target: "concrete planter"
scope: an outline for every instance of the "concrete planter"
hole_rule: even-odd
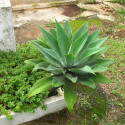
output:
[[[16,43],[15,38],[13,25],[12,14],[12,10],[11,5],[9,0],[0,0],[0,50],[4,51],[8,51],[7,52],[11,50],[14,51],[16,51]]]
[[[47,105],[47,110],[45,110],[45,111],[40,108],[42,107],[37,108],[34,113],[27,112],[17,113],[12,112],[13,118],[12,120],[8,120],[4,115],[0,117],[0,125],[16,125],[24,123],[30,121],[34,120],[49,114],[52,113],[59,111],[65,108],[66,108],[66,103],[65,105],[64,97],[62,92],[59,92],[59,94],[55,96],[50,97],[45,100],[44,104]]]

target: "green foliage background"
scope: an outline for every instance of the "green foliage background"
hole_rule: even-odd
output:
[[[7,111],[7,109],[10,109],[15,112],[21,112],[23,111],[28,112],[26,111],[34,112],[34,111],[37,107],[41,106],[41,102],[43,102],[45,97],[48,95],[48,91],[43,94],[39,94],[30,98],[27,98],[27,93],[31,87],[36,81],[37,80],[41,78],[50,75],[44,71],[40,71],[33,73],[32,72],[32,66],[28,65],[27,65],[23,62],[27,59],[34,58],[42,59],[42,57],[36,49],[30,44],[26,44],[24,45],[17,45],[17,50],[14,54],[14,52],[10,52],[8,53],[0,51],[0,115],[4,114],[5,115],[6,115],[8,119],[11,119],[12,117],[10,113],[10,112]]]

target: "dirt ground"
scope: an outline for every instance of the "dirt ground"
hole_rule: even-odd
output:
[[[39,24],[42,28],[43,28],[47,30],[49,30],[50,26],[51,28],[53,24],[52,25],[51,19],[48,23],[48,21],[43,21],[43,19],[40,21],[29,21],[25,24],[18,28],[15,28],[15,34],[17,43],[22,43],[20,44],[24,43],[28,43],[26,42],[30,40],[35,40],[37,36],[38,35],[42,35],[38,27]],[[74,5],[69,5],[71,6],[66,6],[60,7],[63,11],[62,10],[62,15],[64,15],[68,17],[74,17],[81,13],[82,11],[78,6]],[[23,11],[22,13],[24,13]],[[17,14],[18,16],[18,13]]]

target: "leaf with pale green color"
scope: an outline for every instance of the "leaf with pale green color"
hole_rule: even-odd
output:
[[[58,43],[55,37],[45,30],[39,26],[40,29],[47,42],[48,42],[51,48],[60,56],[61,56],[60,51],[58,44]]]
[[[66,77],[64,75],[60,75],[58,76],[54,76],[53,79],[57,82],[63,85],[66,83]]]
[[[56,29],[55,31],[55,29],[51,29],[49,30],[52,35],[57,39]]]
[[[36,40],[32,40],[28,42],[35,43],[36,43],[40,45],[45,48],[50,48],[47,44],[41,41]]]
[[[82,67],[84,68],[74,68],[70,69],[70,71],[75,73],[78,72],[86,72],[90,73],[95,74],[93,70],[92,71],[91,67],[87,66]]]
[[[95,83],[112,83],[112,81],[108,79],[108,78],[101,74],[100,73],[96,73],[96,75],[92,75],[91,77]]]
[[[67,34],[70,40],[72,37],[72,31],[68,21],[66,21],[64,25],[64,29],[66,33],[67,31]]]
[[[79,53],[85,44],[87,40],[89,33],[89,31],[87,31],[87,32],[78,37],[74,42],[73,45],[72,50],[73,48],[73,54],[76,55]]]
[[[96,64],[104,66],[107,66],[115,62],[116,61],[111,59],[105,58],[99,58],[95,60],[90,63],[90,65],[95,65]]]
[[[71,42],[68,36],[62,26],[56,21],[57,35],[57,39],[60,50],[62,55],[68,54],[68,53],[70,46],[70,42]]]
[[[68,81],[66,82],[68,83],[64,84],[64,95],[65,101],[69,111],[72,113],[73,111],[73,107],[77,100],[77,97],[75,89],[72,82]]]
[[[46,69],[49,65],[49,64],[45,62],[41,62],[36,65],[35,66],[32,71],[33,72],[34,72],[40,69],[46,70]]]
[[[106,48],[97,53],[87,58],[83,61],[75,66],[78,66],[76,67],[80,68],[86,65],[91,65],[92,66],[96,63],[92,63],[95,61],[100,58],[101,55],[107,51],[107,48],[105,47]],[[78,58],[77,59],[78,61]],[[93,60],[94,60],[94,61],[93,62]]]
[[[79,79],[78,82],[85,85],[90,87],[95,90],[96,90],[96,86],[94,81],[90,78],[86,79]]]
[[[108,68],[101,65],[95,64],[92,68],[94,72],[102,72],[108,70]]]
[[[88,49],[79,56],[75,61],[75,65],[77,65],[81,63],[87,58],[97,53],[99,53],[99,52],[104,50],[105,48],[106,47],[102,47],[100,48],[96,49],[98,48],[90,48]]]
[[[44,48],[36,43],[33,43],[36,48],[43,54],[46,59],[54,65],[56,66],[60,66],[60,62],[54,58],[53,59],[52,55],[48,54],[45,50],[45,48],[43,49]],[[32,41],[31,42],[32,44]]]
[[[66,65],[68,66],[72,66],[73,63],[76,57],[72,54],[66,54],[64,55],[66,60]]]
[[[65,74],[66,71],[65,70],[61,68],[57,68],[53,66],[49,65],[45,70],[50,72],[55,75],[61,74]]]
[[[45,52],[55,59],[58,63],[58,64],[63,65],[63,61],[62,60],[52,49],[42,48]]]
[[[35,83],[31,89],[28,94],[28,97],[30,97],[40,93],[42,93],[49,90],[49,88],[50,90],[52,86],[52,82],[53,76],[48,76],[50,77],[46,77],[39,80]]]
[[[105,37],[100,39],[99,39],[89,45],[89,48],[99,48],[108,38],[109,37]]]
[[[73,36],[73,42],[81,35],[85,33],[87,28],[88,23],[84,23],[75,33]]]
[[[67,74],[66,72],[65,77],[71,81],[71,82],[76,83],[77,79],[77,76],[74,76],[68,73]]]
[[[98,30],[97,30],[89,35],[88,39],[86,43],[85,47],[92,43],[94,39],[95,40],[98,39],[99,33],[100,33],[100,29]]]
[[[55,87],[59,87],[63,85],[61,82],[57,82],[53,77],[52,86]]]
[[[25,61],[26,64],[30,64],[30,65],[34,66],[43,61],[44,60],[38,59],[30,59]]]
[[[37,36],[37,40],[40,41],[41,41],[46,44],[49,45],[45,39],[46,38],[40,37],[42,36]]]

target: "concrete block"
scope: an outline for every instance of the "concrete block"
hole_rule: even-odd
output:
[[[0,0],[0,50],[4,51],[8,51],[7,52],[11,50],[14,51],[16,51],[16,45],[14,31],[12,17],[12,10],[11,5],[9,0]]]
[[[37,108],[34,113],[28,112],[16,113],[12,112],[11,114],[13,115],[13,119],[12,120],[8,120],[4,115],[0,117],[0,125],[17,125],[30,121],[34,120],[49,114],[52,113],[59,111],[67,107],[66,106],[64,99],[63,92],[59,92],[59,94],[55,96],[50,97],[45,100],[44,104],[47,105],[47,110],[42,110],[41,107]]]

